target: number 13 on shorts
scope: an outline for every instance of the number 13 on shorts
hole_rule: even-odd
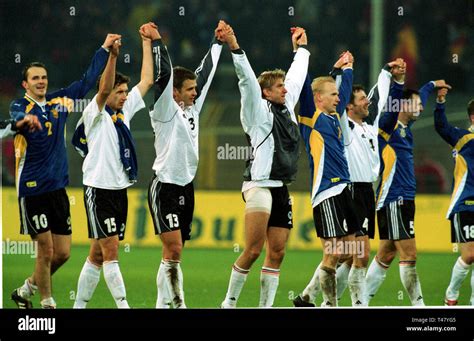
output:
[[[169,224],[169,228],[175,228],[179,227],[179,224],[178,215],[169,213],[171,214],[166,215],[166,219],[167,219]]]

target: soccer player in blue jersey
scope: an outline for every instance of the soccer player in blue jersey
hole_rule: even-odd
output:
[[[416,184],[414,171],[413,150],[413,136],[411,128],[421,113],[429,95],[436,88],[450,87],[442,80],[428,82],[419,91],[403,88],[401,84],[393,83],[396,88],[395,94],[388,103],[389,112],[382,116],[379,123],[379,149],[381,164],[380,174],[381,178],[377,191],[377,217],[379,230],[380,242],[378,251],[368,270],[366,278],[366,302],[369,303],[385,279],[386,272],[398,251],[400,276],[403,285],[409,296],[412,306],[423,306],[424,304],[419,278],[416,269],[416,257],[417,257],[414,225]]]
[[[377,137],[378,133],[378,123],[390,94],[389,90],[393,74],[393,79],[400,82],[404,79],[404,61],[400,58],[385,65],[379,75],[377,83],[371,90],[368,96],[360,85],[353,85],[351,98],[347,108],[349,131],[344,132],[344,142],[351,181],[350,189],[353,197],[354,204],[360,230],[356,232],[356,240],[357,254],[346,260],[347,256],[341,257],[336,273],[337,297],[338,301],[349,283],[352,306],[365,306],[364,300],[365,276],[370,252],[369,237],[373,239],[375,230],[375,196],[371,184],[377,180],[380,166]],[[320,266],[318,266],[310,282],[300,295],[293,301],[296,306],[314,306],[313,301],[321,289],[319,281]]]
[[[352,72],[353,58],[351,52],[345,52],[334,65],[335,71],[343,75],[337,79],[341,82],[338,90],[336,82],[332,77],[317,77],[311,84],[308,76],[300,96],[300,114],[299,121],[301,134],[304,141],[309,159],[311,174],[311,197],[315,227],[323,247],[323,259],[319,267],[318,276],[323,296],[323,306],[337,306],[336,291],[336,266],[341,254],[340,250],[337,246],[341,243],[348,242],[353,243],[358,226],[351,195],[348,186],[350,178],[347,160],[345,155],[343,130],[348,130],[346,108],[350,100],[353,76]],[[308,297],[298,296],[294,301],[295,306],[306,306],[312,300]]]
[[[105,65],[108,57],[108,49],[121,36],[109,34],[101,48],[95,53],[91,64],[81,79],[62,89],[48,93],[48,74],[44,64],[36,62],[29,64],[24,68],[22,85],[26,91],[25,96],[12,102],[10,109],[10,116],[17,120],[28,114],[35,115],[40,121],[43,130],[32,132],[23,130],[15,136],[14,142],[16,154],[16,183],[20,210],[21,226],[21,234],[29,234],[39,247],[33,274],[25,280],[24,284],[13,292],[11,297],[20,308],[32,308],[30,297],[39,290],[42,308],[55,308],[56,304],[51,294],[51,276],[69,259],[71,239],[71,223],[68,197],[65,188],[68,183],[68,170],[65,137],[65,126],[68,115],[74,108],[74,100],[83,98],[95,84]]]
[[[455,161],[454,176],[454,183],[451,201],[447,214],[447,218],[451,221],[451,242],[460,244],[461,255],[457,260],[453,268],[450,282],[445,295],[445,305],[450,306],[458,305],[459,290],[462,283],[470,271],[471,265],[474,261],[474,147],[474,100],[470,101],[467,109],[471,126],[467,129],[455,127],[449,124],[445,112],[445,108],[446,96],[448,92],[448,88],[443,88],[438,91],[434,116],[434,121],[436,130],[441,137],[453,148],[453,156]],[[470,304],[474,306],[474,271],[471,277],[471,293]]]

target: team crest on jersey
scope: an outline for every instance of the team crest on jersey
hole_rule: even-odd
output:
[[[403,139],[404,138],[406,137],[406,129],[404,128],[400,128],[400,135]]]
[[[455,158],[457,157],[458,153],[459,152],[455,149],[453,149],[452,152],[452,157]]]
[[[52,109],[51,111],[53,115],[53,117],[57,119],[58,117],[58,110],[56,109]]]

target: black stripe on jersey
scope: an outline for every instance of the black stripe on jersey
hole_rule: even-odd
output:
[[[377,84],[372,87],[367,97],[370,102],[369,106],[368,107],[369,113],[365,121],[368,125],[373,125],[377,116],[378,112],[378,104],[380,97],[378,88]]]
[[[196,89],[197,93],[196,100],[201,94],[202,90],[206,84],[214,66],[212,58],[212,48],[214,44],[219,43],[215,38],[211,44],[211,48],[205,56],[195,71],[195,73],[197,76],[197,87]]]
[[[171,62],[168,51],[166,47],[161,40],[157,40],[159,41],[153,43],[153,53],[155,61],[157,68],[157,76],[154,83],[154,92],[155,102],[157,101],[164,91],[168,84],[170,80],[172,73]],[[153,109],[153,104],[150,108]]]

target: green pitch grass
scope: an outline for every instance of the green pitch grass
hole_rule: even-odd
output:
[[[191,308],[218,308],[225,295],[232,264],[239,255],[231,250],[184,249],[182,265],[186,303]],[[120,253],[120,265],[127,289],[127,296],[130,306],[134,308],[154,308],[156,297],[156,275],[161,257],[161,249],[133,247],[126,253],[122,247]],[[302,291],[312,276],[314,270],[321,259],[321,251],[288,251],[281,270],[280,283],[275,301],[274,307],[292,307],[291,299]],[[443,305],[444,293],[450,279],[452,267],[458,254],[439,254],[421,253],[418,257],[417,267],[421,280],[425,303],[429,305]],[[53,277],[53,291],[58,307],[72,308],[77,284],[77,280],[88,252],[88,246],[73,246],[70,259]],[[5,308],[17,308],[10,298],[11,292],[23,282],[33,269],[34,260],[28,255],[3,255],[3,303]],[[386,280],[370,305],[376,306],[410,306],[409,300],[402,286],[399,276],[398,263],[394,261],[393,266],[389,269]],[[249,275],[238,305],[240,307],[258,307],[260,269],[264,257],[263,253]],[[115,308],[115,304],[107,288],[102,274],[101,280],[89,305],[90,308]],[[460,305],[469,305],[470,289],[470,273],[461,287]],[[350,298],[347,290],[340,303],[341,306],[350,306]],[[33,307],[39,307],[39,299],[37,294],[33,300]],[[322,299],[317,299],[318,305]]]

